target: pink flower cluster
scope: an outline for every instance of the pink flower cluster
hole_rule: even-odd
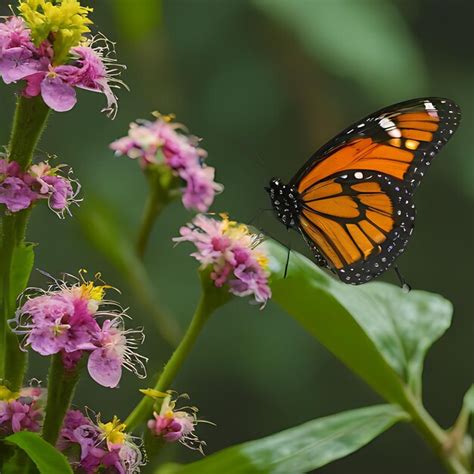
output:
[[[57,175],[62,166],[53,168],[46,162],[42,162],[33,165],[25,172],[22,171],[18,163],[0,158],[0,203],[5,205],[10,212],[18,212],[31,206],[35,201],[47,199],[49,207],[61,217],[69,210],[69,206],[73,203],[77,203],[76,197],[79,191],[80,187],[77,182],[69,177],[67,178]]]
[[[197,423],[206,421],[196,419],[198,411],[196,407],[187,406],[176,408],[177,401],[181,398],[189,398],[185,393],[181,395],[173,398],[173,392],[163,393],[148,389],[141,391],[155,399],[162,398],[160,409],[153,413],[154,418],[148,421],[147,425],[153,435],[161,438],[166,442],[170,443],[178,441],[185,446],[191,449],[199,451],[203,454],[203,449],[206,443],[200,440],[195,433]],[[158,397],[153,395],[158,393]],[[205,422],[211,424],[210,422]]]
[[[38,387],[26,387],[21,389],[19,393],[12,393],[5,386],[0,386],[0,435],[4,436],[24,430],[36,432],[40,431],[41,423],[43,415],[42,409],[44,390]]]
[[[30,346],[36,352],[45,356],[61,353],[65,369],[72,370],[84,354],[88,355],[88,370],[91,377],[98,383],[107,387],[117,387],[121,378],[123,366],[142,378],[146,376],[145,366],[146,358],[136,353],[137,346],[143,342],[143,330],[125,329],[124,325],[125,311],[114,301],[104,300],[106,285],[97,286],[92,282],[77,279],[74,283],[63,281],[57,281],[45,291],[38,289],[27,290],[25,294],[26,300],[16,313],[15,319],[11,320],[14,332],[25,335],[23,346]]]
[[[200,212],[206,212],[212,204],[215,194],[223,191],[223,186],[214,181],[215,171],[213,167],[206,166],[203,162],[207,154],[204,150],[198,147],[198,140],[194,137],[182,133],[183,127],[170,121],[169,117],[158,116],[154,122],[144,121],[137,123],[131,123],[128,135],[113,142],[110,146],[118,155],[126,155],[133,159],[138,159],[143,168],[162,163],[166,164],[173,172],[177,176],[185,182],[186,186],[183,193],[182,199],[184,206],[188,209],[194,209]]]
[[[261,241],[260,236],[251,233],[247,226],[229,220],[227,216],[223,215],[220,221],[203,215],[197,215],[192,222],[180,229],[181,236],[173,239],[176,243],[187,241],[196,245],[196,251],[190,254],[200,262],[202,268],[212,267],[211,277],[217,287],[221,287],[227,284],[231,293],[238,296],[253,296],[256,302],[263,306],[271,296],[271,292],[268,282],[268,258],[260,245]]]
[[[70,60],[69,64],[54,65],[54,53],[53,46],[49,40],[44,40],[37,48],[31,38],[31,32],[24,20],[20,17],[13,16],[0,23],[0,76],[7,85],[22,80],[27,81],[23,94],[27,97],[34,97],[40,95],[49,107],[58,112],[64,112],[72,109],[77,101],[75,87],[105,94],[107,105],[103,110],[110,116],[115,116],[117,109],[117,99],[111,88],[125,86],[118,78],[120,74],[122,66],[116,65],[109,53],[109,42],[101,36],[90,44],[73,47],[70,52]]]
[[[123,432],[125,425],[119,423],[116,419],[109,423],[93,422],[78,410],[69,410],[66,414],[57,447],[68,455],[70,463],[80,471],[89,474],[94,474],[103,470],[107,472],[116,472],[120,474],[138,473],[140,466],[144,464],[144,457],[133,437]],[[69,449],[77,445],[79,450]]]

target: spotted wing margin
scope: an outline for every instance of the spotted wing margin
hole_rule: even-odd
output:
[[[290,185],[295,185],[301,193],[313,184],[341,171],[357,169],[367,169],[390,175],[394,178],[404,181],[412,193],[416,188],[433,158],[450,138],[459,125],[461,114],[459,106],[449,99],[439,98],[419,98],[389,106],[374,113],[353,124],[316,151],[291,180]]]
[[[388,269],[399,254],[403,251],[414,228],[415,208],[411,199],[411,190],[400,180],[394,180],[391,176],[367,170],[334,175],[312,187],[311,191],[301,196],[302,209],[300,214],[299,229],[314,254],[317,263],[330,269],[345,283],[360,284],[370,281]]]

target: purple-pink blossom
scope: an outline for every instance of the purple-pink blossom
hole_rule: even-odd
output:
[[[155,121],[142,121],[131,123],[128,135],[113,142],[110,147],[118,155],[124,155],[138,160],[142,168],[165,163],[184,183],[182,199],[184,206],[188,209],[193,209],[199,212],[206,212],[212,205],[215,195],[223,190],[223,186],[215,182],[215,168],[205,165],[204,161],[207,155],[206,151],[198,146],[199,140],[195,137],[186,134],[182,125],[171,122],[171,118],[158,115]]]
[[[32,203],[38,198],[38,194],[31,190],[27,183],[21,178],[12,176],[4,179],[0,184],[0,203],[5,205],[9,211],[14,213],[30,207]]]
[[[38,46],[31,41],[31,32],[24,20],[19,17],[13,16],[0,23],[0,76],[6,84],[23,80],[27,83],[22,93],[27,97],[34,97],[40,95],[49,107],[58,112],[63,112],[71,110],[77,102],[75,87],[104,94],[107,104],[103,110],[110,116],[114,117],[118,106],[117,99],[112,88],[127,87],[119,78],[123,66],[117,64],[111,56],[112,44],[104,37],[100,35],[93,39],[89,43],[74,47],[69,52],[69,59],[67,64],[54,64],[54,35],[51,35]]]
[[[7,387],[0,385],[0,435],[6,435],[25,430],[36,432],[40,431],[43,416],[42,403],[42,399],[44,391],[38,387],[26,387],[15,393],[9,391]]]
[[[204,441],[199,440],[195,432],[196,425],[200,422],[212,423],[197,419],[198,408],[190,406],[177,407],[178,400],[184,398],[189,398],[185,393],[177,397],[173,392],[163,393],[152,390],[144,390],[142,392],[158,401],[160,406],[159,411],[154,411],[153,418],[147,422],[147,426],[153,435],[161,438],[165,441],[170,443],[178,441],[182,444],[191,449],[200,451],[203,454]]]
[[[14,213],[28,208],[35,202],[39,200],[47,200],[50,208],[60,217],[64,217],[65,213],[69,211],[69,206],[74,203],[78,202],[76,198],[79,191],[80,187],[77,181],[71,178],[70,173],[67,178],[58,174],[63,166],[53,168],[46,162],[42,162],[30,166],[26,172],[22,172],[17,162],[10,162],[0,157],[0,203],[5,205],[9,211]]]
[[[123,320],[127,316],[117,303],[103,299],[107,287],[79,279],[72,282],[58,281],[46,290],[31,290],[24,294],[25,301],[18,310],[15,317],[11,322],[14,330],[18,334],[24,334],[23,347],[30,347],[36,352],[44,356],[61,354],[64,366],[68,370],[74,369],[82,356],[89,356],[88,369],[92,378],[101,385],[108,387],[116,387],[120,381],[123,366],[143,378],[146,373],[145,366],[146,358],[136,353],[138,346],[143,340],[143,330],[125,329]]]
[[[194,244],[197,250],[190,254],[200,262],[202,268],[211,267],[211,277],[216,287],[227,285],[230,292],[238,296],[252,296],[256,302],[263,306],[271,296],[271,292],[268,281],[269,276],[268,267],[268,259],[259,235],[251,233],[247,226],[229,220],[225,215],[219,220],[199,214],[187,226],[183,226],[180,230],[181,236],[173,239],[176,243],[187,241]]]
[[[144,457],[133,436],[124,433],[125,426],[115,417],[112,422],[102,423],[98,415],[96,422],[85,416],[78,410],[69,410],[65,417],[58,442],[56,447],[64,452],[69,458],[70,463],[75,465],[83,472],[90,474],[96,473],[99,468],[112,468],[115,472],[123,474],[132,474],[138,472],[140,467],[144,464]],[[80,447],[78,450],[69,448],[76,446]]]

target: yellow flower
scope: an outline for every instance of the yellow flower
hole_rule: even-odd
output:
[[[105,294],[105,288],[110,287],[106,285],[101,285],[97,286],[92,282],[86,282],[88,283],[81,284],[79,288],[81,297],[86,299],[98,301],[98,302],[102,301]]]
[[[104,438],[109,446],[115,446],[124,444],[127,436],[125,432],[126,426],[123,422],[122,424],[116,415],[111,422],[103,423],[99,421],[98,426],[102,432],[103,440]]]
[[[54,53],[54,61],[55,65],[61,64],[65,62],[71,48],[79,45],[84,39],[84,34],[90,32],[89,26],[93,22],[88,18],[88,14],[92,11],[92,8],[81,6],[79,0],[21,0],[19,7],[19,11],[30,28],[33,40],[37,46],[46,39],[50,39],[53,45]]]
[[[8,402],[12,401],[18,398],[20,394],[18,393],[20,392],[13,392],[3,385],[0,385],[0,400]]]

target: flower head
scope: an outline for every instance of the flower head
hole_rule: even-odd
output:
[[[0,434],[5,435],[25,430],[37,432],[40,430],[43,413],[42,408],[44,391],[38,387],[27,387],[23,388],[18,392],[11,392],[5,385],[0,385]]]
[[[84,39],[84,34],[90,32],[89,26],[93,23],[88,17],[88,13],[92,12],[92,8],[83,7],[78,0],[61,0],[57,1],[45,0],[21,0],[19,7],[19,11],[31,30],[31,35],[37,47],[51,36],[54,36],[54,60],[55,64],[61,64],[66,58],[71,48],[80,44]]]
[[[21,17],[10,17],[0,24],[0,75],[6,84],[23,80],[27,83],[22,94],[27,97],[41,96],[45,103],[53,110],[63,112],[71,110],[77,101],[75,88],[79,88],[104,94],[108,105],[102,110],[112,117],[116,115],[118,103],[112,88],[127,87],[119,78],[124,66],[118,65],[113,57],[115,45],[100,34],[94,37],[83,36],[91,31],[88,26],[92,23],[88,16],[92,9],[81,6],[78,0],[21,0],[19,8]]]
[[[69,410],[66,414],[57,447],[62,451],[67,452],[70,457],[70,462],[81,470],[90,473],[98,472],[101,468],[105,469],[110,468],[115,470],[113,472],[132,474],[140,471],[140,467],[145,464],[144,457],[135,437],[124,432],[126,427],[116,416],[109,422],[102,422],[98,414],[95,422],[85,416],[78,410]],[[77,444],[80,449],[79,455],[75,454],[75,450],[68,450],[68,448]]]
[[[162,393],[155,390],[148,389],[141,391],[146,395],[158,401],[159,409],[152,414],[154,418],[149,420],[147,425],[154,436],[157,436],[170,443],[178,441],[190,449],[197,450],[203,454],[203,449],[206,443],[200,440],[195,433],[195,429],[197,424],[204,421],[197,418],[198,409],[195,407],[186,406],[178,408],[177,403],[179,399],[188,398],[187,394],[182,394],[177,396],[172,392]]]
[[[84,280],[81,273],[81,277],[72,281],[56,281],[46,290],[35,289],[27,290],[22,297],[26,300],[18,310],[15,319],[11,320],[16,334],[24,334],[23,347],[30,346],[36,352],[44,356],[61,353],[65,369],[73,369],[84,354],[89,355],[88,367],[91,377],[100,384],[109,387],[116,387],[121,379],[122,366],[142,377],[146,375],[145,366],[146,358],[136,353],[136,349],[143,339],[143,333],[141,329],[133,330],[124,328],[125,311],[115,302],[104,299],[107,286]]]
[[[6,177],[0,184],[0,203],[4,204],[8,209],[9,211],[14,213],[27,208],[31,206],[32,202],[36,200],[38,196],[20,177]]]
[[[47,199],[50,209],[63,219],[66,212],[70,213],[69,208],[71,204],[75,204],[79,202],[76,198],[80,189],[80,185],[72,176],[72,170],[68,172],[67,178],[59,174],[63,167],[62,165],[52,168],[46,161],[31,165],[27,172],[22,172],[17,162],[10,162],[0,157],[0,203],[4,204],[10,212],[17,212],[29,207],[38,200]]]
[[[152,122],[148,121],[131,122],[128,135],[113,142],[110,146],[118,155],[126,155],[133,159],[138,159],[142,167],[148,169],[156,165],[164,164],[184,183],[183,196],[183,203],[186,208],[196,210],[200,212],[206,212],[212,204],[215,195],[223,190],[223,186],[214,181],[215,169],[205,165],[204,160],[207,155],[206,151],[198,146],[199,140],[195,137],[185,134],[183,126],[172,122],[172,116],[164,116],[156,113],[156,120]]]
[[[211,277],[216,287],[227,285],[231,293],[238,296],[253,296],[256,302],[264,306],[266,302],[271,296],[271,291],[268,284],[268,259],[261,243],[261,237],[250,232],[247,226],[229,220],[226,215],[222,215],[220,221],[200,214],[195,217],[191,223],[179,229],[181,236],[173,239],[176,243],[187,241],[194,244],[197,250],[190,254],[200,262],[202,268],[211,267]]]

